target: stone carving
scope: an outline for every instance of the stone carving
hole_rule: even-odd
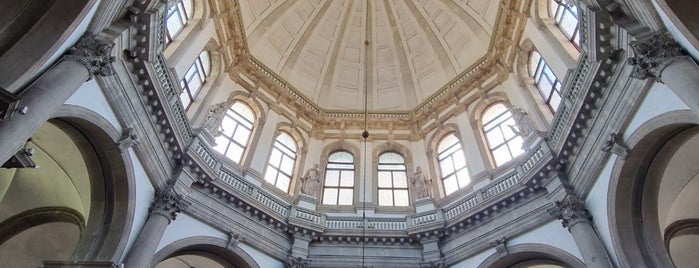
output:
[[[515,134],[524,138],[528,137],[531,134],[535,132],[534,125],[527,113],[523,108],[513,107],[512,111],[513,115],[513,119],[514,119],[517,125],[509,125],[510,128]]]
[[[189,204],[179,195],[173,189],[175,180],[171,180],[166,186],[162,188],[158,188],[155,193],[155,196],[149,209],[149,212],[151,215],[156,214],[161,215],[167,218],[170,223],[175,220],[178,213],[187,208]]]
[[[293,258],[290,254],[287,259],[287,261],[285,261],[284,266],[286,268],[303,268],[308,267],[308,265],[307,261],[300,257]]]
[[[627,158],[630,152],[630,150],[626,144],[624,143],[622,135],[618,133],[610,133],[610,138],[606,141],[604,146],[602,147],[602,151],[606,152],[610,152],[619,156],[623,159]]]
[[[686,53],[678,43],[670,36],[666,34],[656,34],[645,42],[640,40],[632,42],[630,45],[634,52],[635,56],[628,59],[627,63],[634,66],[631,77],[638,79],[646,79],[654,76],[658,82],[662,82],[661,75],[665,68],[676,59],[687,57]]]
[[[319,168],[318,164],[314,164],[313,168],[308,169],[305,175],[301,179],[302,184],[301,191],[302,193],[310,196],[314,196],[318,186],[320,185],[320,174],[318,168]]]
[[[137,135],[132,127],[127,127],[123,132],[121,139],[117,141],[117,145],[121,152],[139,143],[139,140]]]
[[[232,251],[236,248],[239,243],[245,240],[245,239],[240,237],[240,235],[231,231],[229,233],[229,239],[227,244],[226,247],[228,250]]]
[[[430,179],[426,176],[424,174],[419,166],[418,166],[412,178],[412,183],[415,187],[416,192],[418,198],[427,198],[431,197],[431,179]]]
[[[556,207],[550,210],[551,215],[555,216],[562,221],[563,228],[570,228],[575,224],[581,221],[590,221],[593,219],[589,213],[583,200],[582,200],[573,194],[567,194],[563,200],[554,202]]]
[[[505,256],[509,254],[507,247],[507,238],[505,237],[500,238],[502,239],[498,239],[493,242],[490,243],[490,245],[495,247],[497,253],[502,256]]]
[[[203,129],[207,129],[212,136],[216,137],[221,135],[223,131],[222,123],[224,115],[227,110],[232,104],[230,101],[220,102],[210,107],[208,111],[207,116],[202,126]]]
[[[93,75],[108,76],[112,75],[114,71],[111,65],[115,60],[115,56],[111,56],[111,51],[114,46],[114,43],[98,39],[93,35],[86,34],[79,39],[76,44],[69,49],[66,55],[66,59],[76,60],[85,66],[89,73],[88,81],[92,79]]]

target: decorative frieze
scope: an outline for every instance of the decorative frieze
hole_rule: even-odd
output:
[[[94,35],[90,35],[89,34],[81,37],[76,44],[69,49],[65,57],[67,59],[78,61],[85,66],[89,73],[88,81],[92,79],[94,75],[109,76],[115,73],[111,65],[115,60],[115,56],[111,56],[111,51],[114,46],[114,43],[96,38]]]
[[[638,40],[631,43],[630,45],[634,52],[635,56],[628,59],[628,64],[635,66],[632,71],[631,77],[638,79],[645,79],[653,77],[659,82],[663,82],[661,78],[663,70],[671,63],[677,59],[689,57],[680,45],[668,34],[661,33],[654,35],[646,40]]]

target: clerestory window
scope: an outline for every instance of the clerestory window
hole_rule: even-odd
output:
[[[483,123],[482,129],[490,152],[496,166],[500,166],[525,152],[522,150],[523,138],[514,132],[519,130],[511,112],[503,103],[496,103],[487,108],[482,115],[481,119]]]
[[[226,112],[221,124],[222,130],[221,135],[215,138],[216,145],[214,149],[222,154],[236,163],[240,163],[247,147],[252,131],[255,120],[255,116],[252,110],[247,105],[237,100]]]
[[[535,84],[540,94],[552,113],[556,112],[562,100],[561,93],[561,89],[562,85],[546,62],[536,50],[530,53],[529,62],[529,75],[534,78]]]
[[[329,155],[326,167],[325,178],[323,188],[323,193],[322,204],[327,205],[353,205],[353,196],[355,172],[354,157],[352,154],[346,151],[338,151]]]
[[[549,16],[554,18],[556,25],[565,36],[570,41],[579,49],[580,45],[580,35],[578,11],[577,7],[573,4],[571,0],[550,0],[549,5]]]
[[[405,159],[400,154],[393,152],[386,152],[379,155],[378,170],[378,196],[379,206],[408,206],[409,204],[408,189]]]
[[[297,148],[295,140],[286,132],[282,132],[276,137],[270,157],[265,175],[265,180],[283,191],[288,192],[291,179],[293,177],[296,160],[296,152]]]
[[[194,62],[185,73],[183,78],[180,81],[180,86],[182,90],[179,97],[186,111],[194,101],[205,83],[207,78],[210,74],[211,68],[211,62],[209,53],[206,50],[201,52]]]
[[[172,42],[177,35],[183,30],[187,23],[189,19],[193,18],[193,13],[194,9],[192,0],[179,0],[175,4],[168,8],[166,16],[166,30],[165,40],[168,44]]]
[[[451,133],[442,138],[437,147],[438,155],[438,160],[440,168],[442,181],[446,196],[458,190],[467,186],[470,182],[470,177],[466,162],[465,155],[459,140],[454,133]]]

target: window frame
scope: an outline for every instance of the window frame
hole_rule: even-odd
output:
[[[524,153],[524,149],[521,149],[523,142],[523,138],[515,133],[511,128],[511,125],[518,130],[519,129],[514,118],[514,115],[508,106],[501,102],[495,102],[484,109],[480,116],[481,130],[489,155],[495,168],[502,166]],[[499,162],[495,152],[504,146],[510,158],[502,162]],[[498,106],[502,106],[503,111],[493,116],[487,122],[485,117],[490,110],[494,109]],[[490,137],[501,137],[502,142],[496,144],[492,144],[491,140],[498,140]],[[512,145],[517,144],[518,148],[514,150],[520,151],[519,153],[514,155]],[[499,131],[500,136],[491,136],[489,134],[495,131]],[[511,133],[511,137],[507,137],[507,133]],[[509,120],[512,124],[505,125]],[[519,143],[515,141],[519,139]]]
[[[337,150],[328,154],[323,178],[321,204],[331,206],[349,206],[354,205],[354,193],[356,171],[355,156],[352,152],[345,150]],[[350,161],[346,162],[331,161],[332,156],[340,153],[346,153],[351,157]],[[338,171],[337,181],[338,179],[337,186],[328,186],[328,179],[330,178],[328,175],[329,171]],[[341,190],[350,190],[350,204],[340,204]],[[327,189],[337,189],[335,197],[334,203],[326,203]],[[351,186],[343,186],[342,183],[343,174],[351,171]],[[351,165],[351,168],[341,166],[348,166]]]
[[[211,72],[211,55],[207,50],[203,50],[194,61],[187,70],[180,81],[181,92],[179,97],[186,112],[190,108],[195,101],[198,95],[204,87]],[[194,79],[198,79],[198,87],[192,87]]]
[[[237,164],[241,164],[247,152],[247,148],[250,143],[255,127],[255,122],[257,117],[252,108],[246,103],[237,99],[226,111],[223,115],[224,116],[221,127],[223,130],[220,136],[215,137],[217,144],[213,149]],[[238,131],[241,126],[249,132],[247,136],[245,144],[243,144],[235,138]],[[228,154],[231,144],[235,145],[241,149],[240,156],[238,160],[231,158]],[[240,104],[243,107],[248,110],[252,118],[246,118],[244,114],[242,114],[235,110],[236,104]],[[229,117],[235,124],[232,131],[227,131],[223,125]],[[217,143],[225,138],[226,142],[225,149],[222,151],[217,148],[223,146]],[[236,117],[245,120],[242,122],[238,121]],[[230,132],[229,136],[226,132]]]
[[[581,50],[580,35],[580,27],[579,10],[574,4],[562,3],[566,0],[549,0],[547,12],[549,17],[554,19],[555,25],[567,40],[573,44],[575,48],[579,51]],[[572,22],[574,20],[576,26],[572,30],[570,34],[568,32],[564,27],[565,24]]]
[[[451,132],[442,136],[436,144],[437,157],[436,158],[440,173],[440,181],[446,197],[458,191],[471,185],[471,179],[468,162],[466,160],[466,155],[460,140],[456,133],[457,132]],[[457,189],[451,190],[447,189],[447,183],[444,182],[453,175],[455,178]],[[463,166],[457,167],[453,156],[460,151],[463,158]],[[447,146],[447,148],[440,150],[444,141],[452,135],[456,141],[452,144]],[[453,167],[453,171],[446,173],[443,164],[447,160],[451,161],[451,166]],[[462,176],[459,175],[462,170],[465,170],[466,178],[459,178]],[[456,145],[458,148],[448,154],[444,154],[455,148]],[[461,185],[463,181],[467,181],[463,185]]]
[[[394,151],[384,151],[378,155],[377,168],[377,205],[385,207],[391,207],[402,208],[410,206],[409,180],[407,170],[406,158],[401,153]],[[395,154],[403,161],[399,163],[387,162],[382,162],[382,156],[386,156],[388,154]],[[382,205],[381,202],[382,191],[391,191],[391,205]],[[389,187],[382,187],[380,177],[382,173],[388,173],[390,178],[391,186]],[[402,172],[405,183],[405,187],[397,187],[394,174],[401,174]],[[396,192],[403,192],[405,197],[404,205],[398,205]],[[388,168],[390,167],[397,167],[395,168]]]
[[[174,5],[170,7],[166,10],[165,25],[165,45],[172,43],[179,34],[184,30],[188,23],[194,16],[194,5],[193,0],[178,0]],[[168,27],[170,20],[174,15],[178,21],[180,26],[172,33],[170,28]],[[188,7],[191,7],[191,10],[188,10]],[[186,1],[189,4],[185,4]]]
[[[554,114],[559,108],[563,100],[561,92],[562,88],[562,84],[541,54],[537,51],[530,51],[527,66],[530,77],[534,80],[534,84],[544,102],[548,107],[551,113]],[[542,88],[542,79],[546,79],[552,88],[548,89]],[[536,64],[534,64],[533,59],[538,54],[538,58]],[[556,99],[558,100],[558,104],[556,105],[551,102]],[[533,69],[535,73],[531,73]],[[548,94],[543,92],[548,91]]]
[[[291,181],[295,174],[298,155],[297,153],[298,149],[298,143],[290,133],[282,130],[275,137],[272,147],[272,151],[270,152],[267,167],[264,177],[265,181],[288,193],[291,187]],[[291,159],[291,171],[287,172],[282,169],[282,165],[285,157]],[[291,148],[279,139],[284,135],[287,135],[289,141],[291,141],[294,148]],[[286,188],[280,187],[279,183],[280,176],[284,176],[287,180]],[[281,154],[277,163],[272,163],[275,152]],[[273,181],[270,181],[271,172],[274,172]]]

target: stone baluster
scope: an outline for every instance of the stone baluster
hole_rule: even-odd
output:
[[[83,83],[89,80],[95,75],[107,76],[113,74],[111,64],[114,60],[111,54],[114,43],[101,40],[91,35],[85,35],[54,65],[43,74],[33,83],[19,94],[21,105],[27,107],[23,114],[11,117],[0,121],[0,163],[4,163],[20,150],[30,136],[63,104],[71,97]]]
[[[692,60],[678,43],[667,34],[657,34],[646,40],[633,42],[631,45],[635,55],[627,61],[634,67],[631,77],[639,79],[655,78],[658,82],[666,84],[679,98],[683,100],[696,115],[699,115],[699,66]]]
[[[549,212],[562,221],[562,225],[571,233],[576,244],[582,255],[584,261],[587,267],[602,268],[612,268],[613,266],[606,250],[592,223],[592,218],[587,209],[584,202],[572,193],[568,193],[562,201],[555,201],[556,207]]]
[[[175,220],[178,213],[189,205],[183,198],[174,191],[172,183],[165,187],[157,190],[153,201],[149,210],[149,216],[139,234],[125,261],[125,267],[150,267],[158,245],[169,223]]]

